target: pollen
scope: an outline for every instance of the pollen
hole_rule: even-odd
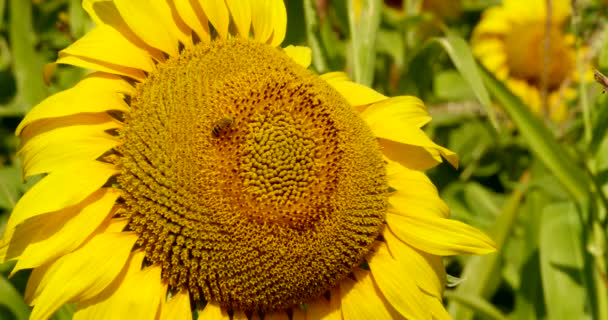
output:
[[[250,313],[289,309],[324,294],[361,264],[384,225],[388,196],[385,165],[376,141],[369,128],[343,97],[323,80],[296,63],[280,49],[251,41],[233,39],[198,44],[159,64],[137,88],[137,92],[130,98],[131,112],[125,116],[125,126],[118,133],[122,143],[114,160],[121,170],[116,183],[123,192],[119,214],[129,219],[128,229],[139,234],[138,247],[145,251],[145,264],[161,266],[163,280],[172,291],[187,290],[196,302],[214,301],[226,308]]]

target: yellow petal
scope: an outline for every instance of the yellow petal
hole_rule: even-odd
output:
[[[198,0],[171,0],[174,4],[177,12],[185,23],[195,32],[199,39],[206,43],[210,41],[210,32],[209,27],[208,20],[202,9]]]
[[[44,283],[42,291],[35,301],[30,319],[47,319],[62,305],[67,302],[87,299],[98,294],[116,278],[125,265],[134,244],[138,237],[135,233],[121,232],[117,233],[103,233],[94,237],[81,248],[59,259],[48,273],[48,279],[41,281]],[[137,295],[145,295],[141,291]],[[146,284],[141,282],[140,286]]]
[[[215,29],[218,33],[221,39],[228,39],[228,30],[230,18],[228,9],[225,4],[224,0],[199,0],[202,8],[205,14]]]
[[[19,153],[23,155],[24,171],[24,177],[28,177],[34,175],[42,173],[47,173],[61,167],[70,162],[78,162],[87,160],[91,161],[96,159],[104,153],[118,145],[121,142],[104,131],[121,127],[121,125],[107,114],[106,121],[95,124],[78,125],[63,127],[42,133],[31,138],[20,148]]]
[[[319,77],[324,80],[328,82],[333,81],[350,81],[350,80],[348,76],[345,72],[340,71],[336,71],[334,72],[330,72],[320,75]]]
[[[387,99],[373,104],[365,108],[360,115],[372,129],[378,126],[384,126],[388,120],[397,122],[404,127],[411,127],[420,128],[429,122],[431,119],[427,112],[423,102],[418,98],[411,96],[401,96]]]
[[[29,268],[35,268],[71,252],[82,244],[107,218],[120,193],[107,189],[100,189],[80,204],[55,212],[35,217],[18,226],[11,242],[7,247],[8,251],[6,255],[8,259],[18,258],[17,264],[13,269],[12,273]]]
[[[271,0],[250,0],[252,11],[252,25],[254,37],[255,40],[262,43],[266,43],[272,35],[273,29],[271,7]]]
[[[307,312],[304,310],[298,307],[294,307],[292,310],[292,320],[306,320],[307,318]],[[318,319],[320,319],[319,317]]]
[[[251,4],[249,1],[237,0],[226,0],[226,3],[230,11],[233,20],[238,30],[239,36],[246,39],[249,38],[249,30],[250,32],[252,13]]]
[[[264,320],[288,320],[290,319],[286,312],[282,311],[284,312],[273,312],[266,314],[265,313]]]
[[[439,196],[436,188],[424,172],[407,168],[393,161],[387,160],[387,176],[389,185],[398,190],[390,196],[389,203],[395,208],[394,213],[406,212],[410,215],[430,215],[447,218],[450,212],[449,208]]]
[[[248,320],[248,318],[245,312],[236,310],[237,311],[234,311],[233,315],[231,320]],[[266,317],[263,318],[266,319]]]
[[[308,305],[305,316],[306,316],[306,320],[324,319],[325,320],[338,320],[342,319],[340,307],[340,300],[339,287],[334,290],[333,300],[333,304],[323,296],[319,297]]]
[[[500,7],[493,7],[488,9],[483,12],[482,19],[479,24],[475,27],[474,34],[475,36],[490,35],[494,35],[499,36],[504,35],[509,33],[512,27],[507,15],[506,15],[504,10]]]
[[[422,251],[441,256],[465,254],[486,254],[496,251],[495,244],[493,240],[478,230],[470,226],[459,221],[448,219],[429,216],[410,216],[393,214],[389,211],[386,218],[387,223],[391,231],[400,239],[410,245]]]
[[[70,55],[64,52],[56,61],[57,64],[63,64],[70,65],[81,68],[87,69],[119,75],[127,77],[140,82],[144,80],[146,76],[144,72],[138,69],[120,66],[118,65],[103,62],[84,57]]]
[[[63,260],[59,259],[52,262],[45,264],[40,267],[34,269],[28,281],[25,294],[25,299],[32,306],[45,288],[52,274],[57,270],[58,263]],[[123,231],[128,222],[126,219],[111,219],[108,223],[104,222],[100,228],[96,231],[96,235],[104,233],[117,233]]]
[[[423,104],[418,98],[412,97],[397,97],[384,100],[366,108],[361,114],[362,117],[370,127],[374,135],[380,139],[380,143],[386,150],[385,154],[390,158],[399,162],[411,168],[423,169],[427,169],[426,165],[430,167],[434,166],[436,161],[441,163],[441,156],[444,156],[452,165],[457,166],[457,157],[453,152],[436,144],[419,128],[430,121]],[[410,154],[411,148],[400,150],[403,146],[392,144],[386,140],[412,146],[424,148],[424,151],[419,149],[420,157],[414,157]],[[433,161],[427,156],[431,156],[435,161]]]
[[[177,12],[173,2],[173,0],[154,0],[150,2],[158,14],[164,26],[167,26],[167,30],[171,33],[173,37],[179,40],[182,44],[187,45],[192,45],[192,33],[190,29],[181,18]],[[181,2],[184,0],[178,0]]]
[[[212,302],[208,302],[207,304],[202,311],[199,311],[199,319],[212,320],[228,320],[229,318],[228,314],[217,305],[216,303]]]
[[[181,291],[173,296],[165,303],[162,309],[161,316],[161,320],[179,319],[182,320],[192,320],[192,314],[190,304],[190,298],[188,292]]]
[[[119,81],[108,78],[96,73],[85,78],[72,88],[55,94],[45,99],[31,110],[20,123],[16,130],[17,135],[28,125],[38,120],[49,118],[53,118],[82,113],[100,113],[112,110],[124,111],[128,111],[129,108],[120,93],[124,85],[123,80]]]
[[[287,25],[287,13],[285,5],[283,0],[270,0],[270,2],[272,13],[272,24],[273,32],[270,44],[275,47],[278,47],[283,41],[285,37]]]
[[[171,12],[159,14],[155,9],[163,9],[161,6],[155,7],[146,2],[129,0],[113,0],[116,8],[130,29],[142,40],[149,45],[166,53],[172,56],[178,56],[178,41],[175,35],[179,32],[174,22],[163,21],[162,15],[167,16]]]
[[[77,310],[74,316],[74,320],[100,320],[111,319],[106,316],[113,305],[114,294],[120,287],[126,279],[131,277],[141,270],[143,260],[145,256],[145,252],[142,250],[136,250],[131,252],[130,256],[125,266],[121,272],[112,283],[105,288],[100,294],[88,300],[77,302],[76,305]]]
[[[84,125],[98,125],[101,123],[109,122],[109,120],[116,121],[107,113],[81,113],[55,118],[48,118],[36,121],[25,128],[19,134],[22,146],[26,145],[30,139],[38,135],[57,129],[64,128],[69,126]]]
[[[377,246],[377,250],[368,261],[373,278],[378,287],[387,301],[403,316],[409,319],[430,319],[429,315],[425,313],[420,301],[422,294],[414,279],[420,276],[427,276],[424,274],[413,274],[406,271],[412,271],[412,268],[408,268],[409,261],[398,261],[392,258],[385,244]]]
[[[351,106],[360,106],[378,102],[387,99],[387,97],[368,87],[363,85],[361,85],[344,78],[342,73],[332,73],[326,76],[321,76],[321,78],[327,81],[330,86],[331,86],[342,95]]]
[[[370,272],[366,271],[359,271],[355,270],[356,281],[347,277],[340,282],[340,291],[342,295],[342,318],[350,320],[362,320],[375,319],[379,320],[386,319],[392,319],[391,315],[387,308],[379,296],[381,293],[376,290],[372,281]]]
[[[436,165],[438,163],[442,162],[442,157],[455,167],[458,167],[458,159],[456,154],[450,150],[434,143],[421,129],[414,127],[403,127],[399,121],[394,121],[391,119],[386,119],[383,126],[378,125],[371,128],[373,133],[379,140],[380,145],[384,148],[383,153],[392,160],[397,161],[407,167],[414,169],[425,170]]]
[[[76,163],[70,164],[53,172],[44,178],[31,188],[19,201],[16,205],[7,223],[0,246],[1,247],[10,242],[16,226],[33,217],[42,214],[60,210],[79,203],[98,189],[113,175],[118,172],[112,165],[95,161],[87,162]]]
[[[117,9],[113,0],[83,0],[82,3],[83,8],[97,25],[105,24],[110,26],[118,31],[127,39],[138,47],[148,52],[159,61],[164,61],[165,58],[163,53],[159,50],[150,46],[140,39],[129,27]]]
[[[427,311],[427,312],[431,314],[433,319],[440,320],[452,320],[452,318],[447,311],[444,306],[440,298],[429,295],[423,293],[423,298],[421,301]]]
[[[297,46],[289,45],[283,49],[286,54],[297,63],[306,69],[310,66],[312,57],[311,54],[311,50],[309,47],[301,46]]]
[[[411,247],[397,238],[391,230],[384,230],[383,235],[391,255],[395,260],[399,261],[404,273],[414,280],[419,288],[424,292],[440,298],[443,296],[445,273],[445,269],[441,256],[434,256],[422,253]],[[372,268],[372,273],[375,271]]]
[[[163,285],[161,279],[161,268],[157,266],[151,266],[138,271],[131,275],[126,276],[118,288],[111,296],[111,307],[107,308],[104,313],[103,319],[120,319],[127,315],[134,319],[154,319],[158,312],[161,299],[162,299]]]
[[[59,53],[60,58],[65,55],[76,56],[119,66],[143,70],[150,73],[154,68],[154,64],[151,58],[147,52],[139,48],[125,38],[115,29],[107,25],[98,25],[78,40]]]

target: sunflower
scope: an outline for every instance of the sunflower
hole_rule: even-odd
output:
[[[49,97],[31,110],[18,127],[25,177],[43,174],[43,178],[20,199],[10,218],[0,244],[0,261],[17,260],[13,272],[33,268],[24,297],[33,307],[31,319],[46,319],[66,302],[76,305],[75,319],[118,319],[127,315],[140,319],[191,319],[195,311],[201,319],[254,318],[332,319],[449,318],[441,302],[445,276],[441,256],[459,254],[484,254],[495,250],[491,239],[468,225],[447,218],[449,211],[423,171],[446,159],[456,165],[454,153],[433,143],[420,128],[430,120],[421,101],[413,97],[388,97],[351,81],[341,72],[316,75],[307,69],[311,61],[310,49],[294,46],[280,47],[286,31],[286,10],[282,1],[171,1],[85,0],[83,6],[98,26],[60,53],[57,62],[95,70],[72,88]]]
[[[545,0],[506,0],[500,5],[489,8],[484,11],[481,20],[474,30],[472,40],[472,51],[490,71],[500,80],[504,81],[511,91],[518,96],[537,114],[543,114],[543,103],[541,95],[542,87],[546,87],[548,116],[557,123],[565,121],[568,115],[566,101],[575,97],[577,91],[569,85],[577,80],[575,38],[573,34],[564,31],[571,13],[570,0],[552,0],[549,32],[547,37],[547,9]]]

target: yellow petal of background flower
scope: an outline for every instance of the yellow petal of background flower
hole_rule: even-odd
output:
[[[270,0],[270,3],[272,12],[272,16],[273,32],[270,44],[275,47],[278,47],[283,41],[285,37],[287,26],[287,13],[285,5],[283,0]]]
[[[98,189],[113,175],[118,172],[112,165],[95,161],[84,161],[86,162],[73,163],[55,171],[44,178],[31,188],[17,203],[7,223],[0,246],[3,246],[9,242],[17,225],[32,217],[42,214],[60,210],[79,203]],[[65,187],[69,185],[79,187]]]
[[[229,318],[228,314],[217,305],[216,303],[212,302],[208,302],[207,304],[202,311],[199,311],[199,319],[212,320],[228,320]]]
[[[328,84],[338,91],[348,102],[351,106],[358,106],[365,105],[381,101],[387,99],[387,97],[368,87],[351,81],[347,78],[345,78],[343,73],[337,73],[333,72],[326,75],[322,75],[321,78],[328,82]]]
[[[24,178],[41,173],[47,173],[64,166],[68,163],[88,160],[91,161],[96,159],[100,156],[120,143],[118,139],[113,137],[104,131],[117,128],[121,126],[107,114],[105,121],[98,124],[90,124],[69,126],[60,128],[42,133],[31,138],[20,148],[19,153],[23,155]]]
[[[199,0],[201,6],[206,16],[218,33],[221,39],[228,39],[228,30],[230,19],[229,11],[225,4],[224,0]]]
[[[359,271],[355,270],[355,274],[357,281],[351,279],[347,277],[340,282],[340,290],[342,297],[341,303],[342,315],[344,319],[351,320],[362,320],[375,319],[379,320],[386,319],[392,319],[391,315],[380,298],[381,293],[375,288],[369,271]]]
[[[493,252],[496,250],[494,241],[480,231],[470,226],[459,221],[448,219],[429,216],[408,216],[391,213],[389,208],[386,219],[390,229],[400,239],[408,244],[421,250],[432,254],[444,256],[450,255],[469,254],[485,254]]]
[[[188,320],[192,320],[192,313],[190,305],[190,298],[187,292],[180,291],[180,292],[173,296],[165,303],[162,309],[161,316],[161,320],[169,320],[173,319]]]
[[[171,29],[177,29],[174,23],[166,26],[161,16],[167,13],[159,14],[156,10],[157,8],[144,1],[122,0],[113,0],[118,11],[131,30],[142,40],[150,46],[160,50],[172,56],[178,55],[178,41],[175,36],[179,31],[170,32]]]
[[[154,64],[152,59],[147,52],[139,48],[125,38],[115,29],[107,25],[98,25],[78,40],[60,52],[58,57],[69,55],[83,57],[115,65],[143,70],[149,72],[154,69]]]
[[[287,55],[304,68],[308,68],[310,66],[312,58],[311,54],[311,50],[309,47],[301,46],[297,46],[289,45],[283,49],[286,55]]]
[[[239,34],[241,38],[248,39],[251,25],[252,12],[251,5],[250,1],[246,0],[226,0],[226,3],[229,9],[232,16],[232,20],[236,26]]]
[[[103,233],[94,237],[81,248],[59,259],[47,274],[48,279],[43,280],[44,284],[40,295],[36,298],[30,319],[47,319],[64,303],[77,300],[86,299],[100,293],[106,286],[112,282],[124,267],[133,246],[138,237],[135,233],[119,232],[117,233]],[[144,295],[147,293],[141,292],[137,295]],[[138,284],[143,287],[145,283]]]
[[[72,88],[55,94],[45,99],[31,110],[24,118],[16,129],[16,134],[18,134],[27,126],[38,120],[49,118],[54,118],[83,113],[99,113],[106,112],[110,110],[127,111],[129,107],[124,100],[121,92],[124,86],[124,80],[118,81],[97,74],[93,74],[85,78]]]
[[[210,37],[210,31],[209,27],[208,20],[202,9],[198,0],[172,0],[175,6],[178,13],[182,19],[196,34],[203,42],[209,42],[211,38]]]
[[[414,279],[421,276],[425,276],[428,274],[414,273],[407,272],[416,270],[412,268],[407,268],[408,261],[398,261],[391,256],[385,244],[381,244],[375,248],[377,249],[371,258],[367,259],[371,271],[372,277],[386,300],[403,316],[409,319],[430,319],[429,315],[423,308],[420,302],[422,294]]]
[[[391,255],[394,259],[402,263],[403,273],[408,275],[415,280],[416,284],[422,291],[442,299],[445,282],[445,268],[442,261],[442,257],[429,255],[418,251],[408,245],[396,237],[391,230],[386,230],[383,235]],[[375,271],[372,268],[372,273]]]
[[[485,34],[498,35],[503,35],[507,33],[511,30],[511,25],[505,12],[502,8],[498,7],[493,7],[488,9],[483,12],[483,17],[479,24],[475,28],[474,34],[477,35]]]
[[[59,211],[33,217],[17,227],[11,242],[7,247],[6,257],[10,259],[19,258],[11,273],[14,273],[22,269],[35,268],[71,252],[83,243],[108,217],[120,193],[109,189],[100,189],[80,204]]]

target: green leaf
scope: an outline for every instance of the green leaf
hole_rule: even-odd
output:
[[[545,305],[547,309],[547,319],[586,319],[589,315],[584,311],[588,297],[583,286],[584,249],[581,221],[575,205],[571,203],[557,203],[545,207],[542,213],[542,220],[540,234],[540,258],[541,274],[545,300]]]
[[[503,83],[498,80],[491,74],[487,70],[483,69],[482,76],[487,87],[494,97],[508,114],[514,123],[518,128],[520,133],[526,140],[532,153],[543,162],[546,167],[555,175],[568,191],[573,198],[579,201],[582,201],[588,198],[590,194],[589,187],[591,183],[583,170],[575,165],[575,161],[557,141],[549,129],[547,129],[539,118],[533,114],[527,106],[517,97],[508,90]]]
[[[367,86],[371,86],[373,82],[375,66],[376,52],[376,38],[379,29],[382,5],[382,1],[378,0],[348,0],[348,13],[351,38],[351,52],[354,80],[359,83]]]
[[[32,26],[32,1],[11,0],[9,7],[11,20],[9,26],[9,34],[12,51],[12,56],[14,60],[15,75],[17,82],[17,94],[15,104],[15,108],[25,113],[33,106],[38,103],[48,95],[48,90],[43,82],[42,75],[44,61],[41,58],[35,51],[35,43],[34,34]]]
[[[471,88],[460,73],[453,70],[438,72],[434,79],[433,87],[438,98],[443,100],[452,102],[459,101],[471,100],[475,99],[475,94]]]
[[[16,320],[28,320],[30,312],[28,307],[19,293],[8,280],[4,275],[0,275],[0,305],[1,305],[8,309]]]
[[[481,315],[488,319],[499,320],[506,320],[506,317],[494,306],[489,302],[479,297],[479,296],[463,293],[447,291],[446,294],[446,298],[456,301],[474,310]]]
[[[597,106],[593,123],[592,134],[592,138],[590,142],[588,147],[588,151],[590,155],[595,155],[598,151],[601,144],[607,136],[608,128],[608,98],[601,96],[603,97],[598,98],[597,101],[598,106]]]
[[[0,208],[5,209],[9,211],[13,209],[19,197],[22,186],[21,181],[21,169],[15,165],[11,167],[6,167],[0,168]]]
[[[74,38],[79,38],[85,34],[90,24],[90,20],[87,15],[82,6],[82,0],[70,0],[69,15],[70,13],[70,32]]]
[[[303,0],[303,6],[306,26],[307,45],[311,48],[312,54],[312,63],[315,69],[319,73],[324,73],[328,71],[325,53],[321,44],[320,33],[321,28],[317,12],[315,6],[315,1],[311,0]]]
[[[455,290],[455,294],[472,297],[477,297],[480,299],[489,299],[495,291],[501,279],[500,269],[502,256],[497,253],[484,256],[479,256],[471,257],[466,265],[461,277],[466,280]],[[521,202],[526,190],[527,179],[524,175],[521,187],[517,189],[512,193],[497,219],[493,231],[489,233],[495,241],[499,251],[503,249],[506,243],[508,238],[513,231],[518,216]],[[450,303],[449,308],[450,314],[456,319],[464,320],[473,319],[474,313],[472,311],[483,312],[474,308],[462,301],[457,301],[460,303]]]
[[[478,100],[485,108],[491,122],[495,129],[499,131],[500,127],[496,117],[496,113],[492,104],[488,93],[484,85],[477,66],[467,42],[461,37],[452,32],[448,31],[445,37],[441,38],[436,38],[433,40],[439,43],[450,57],[456,68],[471,88]]]

